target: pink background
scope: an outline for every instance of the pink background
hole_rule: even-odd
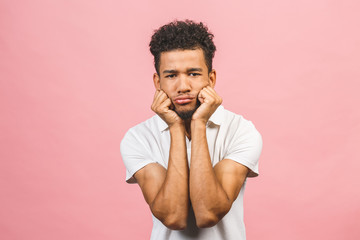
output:
[[[125,184],[125,170],[119,152],[119,143],[128,128],[153,115],[150,109],[154,89],[152,84],[153,60],[147,47],[153,30],[175,18],[182,19],[189,18],[207,23],[214,34],[218,51],[213,62],[218,74],[216,90],[224,98],[224,107],[253,121],[263,136],[264,146],[260,162],[260,177],[248,181],[245,197],[245,218],[249,240],[360,239],[360,107],[360,70],[360,5],[358,0],[252,1],[84,1],[47,1],[35,0],[21,1],[1,0],[0,8],[0,239],[13,240],[79,240],[149,239],[152,224],[150,213],[137,185]]]

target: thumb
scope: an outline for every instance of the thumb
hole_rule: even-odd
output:
[[[198,94],[198,98],[201,104],[204,103],[203,91],[200,91],[199,96]]]

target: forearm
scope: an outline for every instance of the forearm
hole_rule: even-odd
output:
[[[160,220],[168,227],[174,229],[181,229],[185,228],[189,207],[189,191],[188,187],[189,171],[188,167],[185,137],[185,129],[183,125],[175,125],[170,128],[171,141],[168,166],[164,182],[151,206],[154,216]]]
[[[206,123],[193,121],[191,124],[192,146],[189,183],[190,181],[190,198],[195,215],[197,224],[200,227],[209,227],[214,225],[230,210],[232,202],[230,200],[216,177],[211,161],[209,153],[206,135]]]

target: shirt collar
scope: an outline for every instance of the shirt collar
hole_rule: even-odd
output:
[[[158,119],[159,130],[162,132],[166,130],[167,128],[168,130],[168,126],[167,124],[162,118],[157,115],[156,114],[156,118]]]
[[[221,104],[211,116],[208,121],[207,125],[210,125],[208,124],[212,123],[216,125],[220,126],[223,121],[224,117],[224,108]],[[166,122],[157,115],[156,116],[158,120],[159,128],[159,130],[162,132],[168,129],[168,126]]]
[[[224,108],[221,104],[211,116],[208,121],[208,126],[210,121],[212,123],[214,123],[212,124],[218,125],[220,126],[223,121],[224,117]]]

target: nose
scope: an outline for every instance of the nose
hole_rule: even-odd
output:
[[[191,86],[190,81],[187,76],[181,75],[178,80],[178,85],[177,92],[180,93],[190,92],[191,90]]]

